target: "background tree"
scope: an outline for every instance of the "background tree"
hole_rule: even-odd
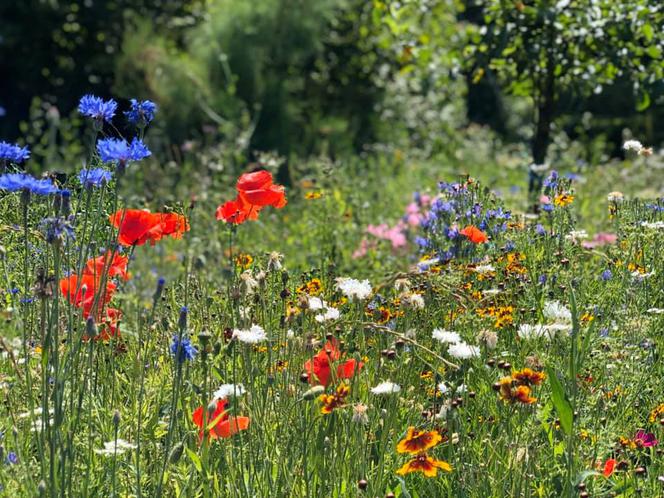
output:
[[[586,96],[601,93],[604,87],[618,81],[629,80],[637,98],[637,110],[644,110],[649,106],[653,96],[662,94],[664,35],[661,28],[664,23],[664,8],[646,0],[520,0],[514,1],[488,0],[484,2],[484,26],[478,28],[468,49],[477,81],[488,71],[494,72],[505,89],[513,95],[531,97],[533,104],[533,130],[531,147],[532,159],[535,165],[545,164],[551,139],[552,125],[561,114],[558,105],[560,96],[566,92]],[[539,191],[542,175],[531,169],[529,192],[534,193]]]

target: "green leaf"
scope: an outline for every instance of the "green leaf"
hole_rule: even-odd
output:
[[[571,434],[573,422],[573,414],[571,405],[565,394],[564,388],[558,379],[555,370],[548,366],[546,369],[552,393],[552,401],[561,423],[561,426],[566,434]]]
[[[639,100],[636,107],[637,111],[643,111],[649,107],[651,102],[650,96],[648,92],[647,92],[643,90],[639,93]]]
[[[192,450],[186,447],[186,451],[196,469],[199,473],[202,471],[202,464],[200,459],[198,455]]]
[[[653,30],[652,26],[648,23],[647,23],[643,25],[643,33],[645,38],[648,42],[652,41],[654,33]]]

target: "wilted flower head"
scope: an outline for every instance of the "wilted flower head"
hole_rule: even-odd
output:
[[[369,421],[367,413],[368,407],[361,403],[353,405],[353,412],[351,420],[355,423],[362,425],[366,425]]]
[[[486,347],[491,350],[496,348],[498,337],[495,331],[491,330],[483,330],[478,333],[477,338],[478,342],[485,344]]]
[[[267,267],[269,271],[278,271],[282,269],[282,262],[285,255],[275,251],[269,252],[268,258]]]

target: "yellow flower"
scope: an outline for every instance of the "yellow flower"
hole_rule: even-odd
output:
[[[236,265],[244,269],[247,269],[252,265],[253,261],[253,257],[249,254],[240,254],[236,256],[235,261]]]
[[[447,462],[433,458],[424,453],[420,453],[412,459],[405,463],[401,468],[397,470],[397,474],[404,475],[414,472],[422,472],[427,477],[436,477],[439,469],[448,472],[452,472],[452,467]]]
[[[437,430],[427,431],[421,431],[412,426],[408,428],[406,437],[397,444],[397,453],[406,453],[417,454],[426,451],[440,443],[443,438]]]
[[[570,204],[574,201],[574,196],[570,194],[566,194],[562,193],[564,194],[558,194],[554,199],[554,205],[558,207],[564,207]]]
[[[322,193],[318,191],[313,191],[305,193],[305,196],[304,196],[306,200],[314,200],[318,199],[322,197]]]

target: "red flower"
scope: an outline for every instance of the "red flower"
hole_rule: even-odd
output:
[[[487,235],[478,228],[473,225],[469,225],[459,232],[462,236],[463,235],[468,238],[472,243],[476,244],[487,243],[488,239]]]
[[[87,274],[83,274],[80,279],[77,275],[71,275],[60,280],[59,284],[60,290],[63,295],[71,304],[84,310],[84,317],[88,317],[96,300],[98,308],[101,308],[110,301],[116,288],[114,283],[107,281],[103,290],[100,289],[101,281],[101,276],[95,276]]]
[[[615,459],[611,458],[606,460],[604,464],[603,475],[607,478],[611,476],[614,471],[617,462]]]
[[[117,253],[113,255],[111,251],[107,251],[104,255],[88,260],[83,273],[90,275],[95,275],[99,278],[106,271],[108,278],[119,276],[124,280],[129,280],[129,275],[127,271],[128,257]],[[111,261],[111,256],[113,257]]]
[[[101,312],[97,313],[95,321],[97,323],[98,331],[97,335],[93,339],[96,341],[108,341],[114,337],[120,337],[119,323],[122,313],[120,310],[113,308],[107,308]],[[82,337],[83,341],[88,341],[90,338],[86,333]]]
[[[238,194],[236,198],[219,206],[216,211],[216,218],[229,223],[240,224],[248,220],[256,220],[262,207],[271,206],[282,209],[287,203],[284,187],[273,183],[273,179],[270,172],[262,170],[241,175],[237,182],[236,187]]]
[[[218,438],[227,438],[235,434],[240,431],[248,429],[250,424],[250,419],[244,416],[230,417],[226,411],[226,400],[217,400],[214,413],[205,420],[206,429],[209,427],[209,438],[213,439]],[[192,420],[201,430],[200,435],[202,439],[205,431],[203,424],[203,406],[199,406],[192,414]]]
[[[188,222],[184,216],[174,213],[151,213],[146,210],[127,209],[119,210],[110,217],[110,221],[113,226],[119,229],[118,242],[124,246],[142,245],[149,241],[152,246],[163,237],[169,235],[175,238],[181,238],[183,233],[189,230]]]
[[[326,386],[330,383],[332,370],[332,363],[340,359],[341,355],[338,349],[338,342],[334,337],[325,344],[321,351],[314,356],[312,360],[307,360],[304,365],[304,369],[309,375],[309,381],[313,386],[318,384]],[[350,359],[337,366],[336,373],[337,379],[350,379],[364,366],[363,362],[358,362],[354,359]]]

